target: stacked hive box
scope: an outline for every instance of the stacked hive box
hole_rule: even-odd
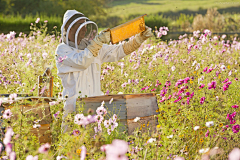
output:
[[[90,108],[95,112],[98,107],[100,106],[102,101],[104,101],[108,111],[110,111],[111,115],[115,114],[114,113],[118,115],[118,118],[123,125],[124,127],[120,129],[122,130],[126,130],[131,135],[134,130],[134,129],[138,127],[142,129],[143,131],[148,129],[149,128],[155,129],[155,128],[157,124],[157,119],[156,117],[158,108],[157,101],[155,93],[148,93],[144,94],[125,94],[97,96],[95,97],[81,98],[77,99],[77,106],[84,106],[84,110],[85,114]],[[140,117],[140,119],[137,123],[133,121],[136,117]],[[113,101],[110,105],[109,102],[113,97]]]

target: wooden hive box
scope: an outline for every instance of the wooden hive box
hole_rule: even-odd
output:
[[[31,131],[37,137],[39,137],[39,141],[42,145],[42,143],[47,143],[47,142],[51,144],[52,140],[50,130],[50,124],[52,121],[52,117],[51,115],[49,102],[52,99],[46,98],[28,97],[27,98],[23,98],[24,100],[22,104],[21,103],[17,106],[18,107],[21,109],[22,113],[26,113],[31,111],[34,112],[28,115],[31,116],[33,115],[36,119],[34,120],[43,119],[38,123],[42,126],[38,128],[32,128]],[[12,107],[17,107],[13,104],[15,103],[9,104],[10,103],[5,103],[1,105],[3,105],[4,109],[11,109]],[[12,118],[16,120],[21,120],[15,115],[14,114]],[[27,123],[33,124],[33,122],[29,121]],[[26,102],[28,101],[31,101],[31,103]]]
[[[157,118],[154,116],[158,114],[157,112],[158,108],[157,99],[155,93],[146,93],[142,94],[129,94],[107,95],[93,97],[83,98],[78,98],[77,101],[77,106],[84,106],[84,113],[86,113],[90,108],[94,110],[94,114],[96,114],[96,109],[100,106],[102,101],[106,102],[105,103],[105,106],[107,106],[107,110],[111,112],[111,115],[115,114],[114,113],[118,115],[118,119],[120,119],[120,122],[125,126],[120,130],[126,130],[128,134],[132,134],[135,129],[135,128],[139,127],[142,131],[146,131],[148,128],[155,129],[157,124]],[[140,120],[138,122],[134,122],[135,117],[140,117]],[[109,102],[113,97],[113,101],[110,105]]]

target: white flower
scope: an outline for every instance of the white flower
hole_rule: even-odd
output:
[[[197,71],[200,67],[200,63],[197,63],[195,71],[196,69]]]
[[[123,94],[123,92],[118,92],[118,94]]]
[[[194,129],[195,131],[199,129],[201,127],[199,126],[195,126]]]
[[[172,66],[171,69],[173,71],[177,68],[174,66]]]
[[[111,101],[110,99],[109,104],[111,104],[113,100],[113,98],[111,98]]]
[[[214,124],[214,122],[212,121],[208,121],[210,122],[206,122],[206,126],[209,127],[213,126]]]
[[[33,128],[38,128],[42,126],[39,124],[35,124],[34,123]]]
[[[169,136],[166,137],[168,138],[173,138],[173,135],[169,135]]]
[[[201,149],[200,148],[199,153],[205,153],[209,151],[211,149],[207,148],[205,149]]]
[[[223,72],[226,68],[226,66],[225,65],[221,65],[221,67],[220,67]]]
[[[156,141],[156,138],[150,138],[147,142],[147,143],[151,143]]]
[[[106,102],[102,101],[101,106],[104,106],[105,103]]]
[[[228,76],[231,76],[232,72],[231,70],[228,74]]]
[[[137,117],[132,121],[137,122],[140,120],[140,117]]]
[[[198,62],[195,60],[192,65],[193,66]]]

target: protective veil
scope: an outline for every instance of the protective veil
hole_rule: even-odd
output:
[[[57,46],[56,53],[56,65],[58,70],[57,74],[61,79],[63,87],[63,97],[68,97],[64,105],[64,114],[63,118],[67,117],[67,114],[75,111],[76,103],[76,98],[88,96],[88,97],[95,96],[103,95],[100,84],[101,64],[104,62],[111,62],[118,61],[127,55],[124,52],[122,44],[116,45],[111,45],[103,44],[102,48],[98,52],[97,56],[93,56],[93,55],[87,47],[89,43],[98,33],[97,29],[97,25],[86,17],[81,13],[74,10],[68,10],[65,14],[63,20],[63,24],[61,28],[62,38],[62,43]],[[74,42],[69,41],[68,36],[70,28],[77,22],[80,22],[79,27],[76,31],[75,38]],[[70,18],[78,13],[79,18],[75,19],[69,26],[67,30],[65,30],[65,26]],[[66,126],[63,126],[64,132],[67,130]],[[78,46],[77,42],[80,42]]]

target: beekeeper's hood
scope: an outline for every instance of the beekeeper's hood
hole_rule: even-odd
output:
[[[82,13],[75,10],[67,10],[64,15],[63,20],[63,24],[61,27],[61,33],[63,42],[70,46],[80,49],[82,49],[86,48],[89,43],[89,41],[93,39],[98,33],[98,29],[97,24],[91,21],[86,17]],[[71,28],[75,31],[74,29],[76,29],[75,35],[74,38],[74,42],[71,42],[68,37],[69,33],[69,32]],[[80,44],[78,45],[77,41],[80,41]],[[72,22],[72,16],[73,17],[75,17]],[[70,20],[71,18],[71,21],[68,20]]]

